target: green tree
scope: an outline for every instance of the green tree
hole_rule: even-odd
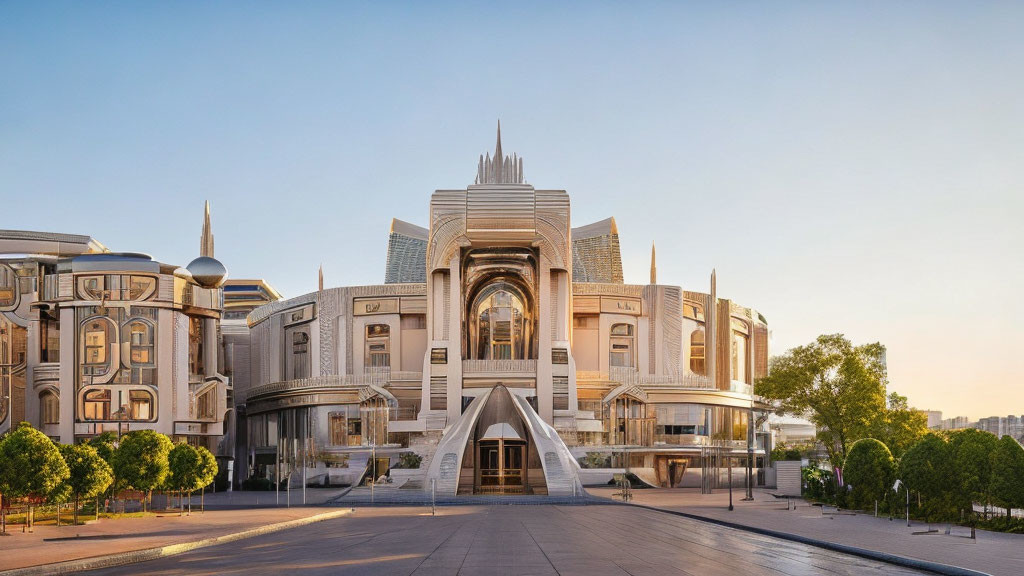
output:
[[[33,428],[26,422],[21,422],[17,428],[0,440],[0,494],[9,498],[32,497],[43,499],[60,496],[58,489],[69,474],[68,467],[54,443],[43,433]],[[33,514],[30,508],[29,517],[30,526]]]
[[[997,442],[990,456],[991,460],[991,478],[990,491],[993,502],[997,505],[1006,509],[1008,519],[1011,518],[1011,508],[1024,508],[1024,448],[1012,437],[1004,435]]]
[[[140,430],[130,432],[122,437],[119,445],[113,456],[113,469],[118,481],[127,487],[144,492],[147,497],[151,491],[163,485],[169,470],[168,457],[173,445],[165,435],[149,430]]]
[[[956,506],[965,514],[973,514],[973,503],[978,502],[987,506],[990,502],[991,475],[992,465],[991,455],[998,441],[994,434],[974,429],[963,429],[950,432],[947,437],[952,453],[952,459],[955,475],[955,485],[951,495]]]
[[[69,469],[70,474],[64,483],[66,491],[74,501],[74,523],[77,524],[79,503],[83,499],[94,498],[107,489],[113,482],[112,471],[109,465],[99,454],[97,450],[88,444],[60,445],[60,451]]]
[[[863,509],[880,499],[885,499],[887,491],[892,484],[895,476],[896,464],[890,451],[886,445],[877,439],[867,438],[856,441],[852,445],[844,463],[843,470],[844,481],[852,487],[852,495],[854,505]]]
[[[928,432],[927,423],[927,415],[922,411],[910,407],[907,398],[892,391],[887,398],[887,408],[880,419],[878,418],[875,425],[876,429],[874,435],[888,447],[895,458],[901,458],[905,451]]]
[[[945,439],[935,434],[929,433],[908,449],[899,464],[899,474],[907,489],[918,493],[922,501],[922,508],[926,518],[941,517],[948,515],[951,491],[955,485],[951,446]]]
[[[794,348],[783,355],[772,358],[769,375],[757,381],[755,388],[758,395],[777,402],[780,412],[808,418],[817,428],[817,438],[825,448],[833,468],[845,461],[848,449],[856,440],[869,436],[879,417],[885,413],[886,405],[885,391],[887,380],[884,358],[885,347],[878,343],[855,346],[841,334],[819,336],[812,344]]]
[[[200,480],[203,491],[201,497],[201,508],[205,511],[205,487],[214,482],[219,470],[219,467],[216,458],[211,451],[201,446],[197,448],[201,461],[199,472]]]
[[[117,436],[112,432],[106,431],[88,440],[88,444],[94,448],[98,454],[107,464],[112,466],[113,457],[117,447]]]
[[[185,493],[191,493],[204,485],[200,477],[201,457],[198,450],[194,447],[183,442],[174,445],[168,455],[169,471],[165,484],[167,488],[180,494]]]

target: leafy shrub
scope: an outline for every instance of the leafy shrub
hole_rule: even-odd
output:
[[[594,452],[587,452],[585,456],[577,458],[582,469],[603,468],[611,468],[611,455],[606,453]]]
[[[820,468],[816,464],[810,466],[802,467],[801,471],[804,493],[805,496],[813,500],[827,500],[831,499],[834,492],[832,488],[833,484],[833,475],[831,471]]]
[[[894,480],[895,462],[887,446],[879,440],[868,438],[857,441],[852,445],[844,463],[843,472],[844,481],[852,487],[850,505],[866,510],[877,500],[884,500],[888,490]]]
[[[422,463],[422,456],[410,451],[411,452],[403,452],[399,454],[399,460],[398,464],[391,467],[397,469],[419,469]]]

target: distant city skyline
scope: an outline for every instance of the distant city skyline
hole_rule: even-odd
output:
[[[523,156],[526,180],[539,188],[566,189],[572,198],[574,226],[616,216],[627,283],[647,283],[651,242],[657,243],[659,281],[704,291],[715,267],[719,296],[756,304],[772,328],[774,355],[826,333],[842,332],[856,343],[879,341],[887,346],[891,390],[907,396],[915,407],[978,418],[1024,413],[1024,300],[1024,242],[1021,155],[1024,143],[1021,4],[745,5],[741,6],[521,4],[499,9],[459,5],[145,5],[7,3],[0,7],[0,71],[7,81],[0,95],[0,197],[18,202],[18,219],[0,218],[0,227],[88,234],[115,250],[146,250],[159,260],[184,265],[198,255],[204,201],[209,199],[218,255],[234,278],[264,278],[288,297],[314,291],[321,262],[326,286],[381,283],[389,222],[393,216],[425,227],[430,193],[472,183],[479,154],[493,149],[495,122],[501,118],[505,151]],[[166,214],[161,223],[131,216],[143,213]],[[721,235],[721,218],[736,223],[730,234]],[[714,226],[688,214],[715,215]]]

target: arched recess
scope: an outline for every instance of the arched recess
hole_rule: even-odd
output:
[[[41,426],[52,425],[59,424],[60,418],[59,390],[53,386],[45,386],[39,393],[39,422]]]
[[[92,316],[81,322],[80,329],[81,372],[84,384],[100,384],[109,382],[117,372],[120,362],[120,350],[117,344],[119,340],[118,328],[111,318],[104,316]]]
[[[497,277],[480,283],[469,299],[466,313],[468,333],[468,354],[471,359],[495,360],[536,358],[534,299],[532,293],[525,284],[513,277]]]

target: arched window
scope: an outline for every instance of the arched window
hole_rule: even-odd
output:
[[[365,351],[365,356],[364,363],[366,367],[375,368],[385,368],[390,367],[390,326],[386,324],[371,324],[366,326]]]
[[[111,411],[111,390],[93,390],[86,392],[84,400],[84,406],[83,419],[88,420],[109,420]]]
[[[129,394],[130,417],[134,420],[139,420],[148,421],[153,419],[153,396],[149,392],[142,390],[131,390]]]
[[[635,340],[633,326],[629,324],[612,324],[610,336],[610,348],[609,365],[612,367],[635,367]]]
[[[52,391],[43,391],[39,397],[40,424],[45,425],[59,424],[59,397]]]
[[[705,333],[703,328],[698,328],[691,333],[690,342],[690,368],[691,372],[701,375],[706,375],[705,350]]]
[[[17,276],[13,268],[4,264],[0,263],[0,309],[12,309],[18,306],[20,295]]]
[[[483,288],[474,300],[470,310],[473,327],[470,346],[477,359],[527,359],[531,353],[529,342],[531,335],[530,321],[525,297],[517,287],[505,281],[497,281]]]
[[[102,376],[110,373],[111,363],[110,354],[112,345],[115,341],[116,334],[114,324],[109,318],[101,317],[95,317],[84,321],[81,330],[82,374],[86,376]]]
[[[731,371],[731,379],[736,381],[747,382],[747,354],[749,334],[749,329],[745,323],[734,318],[731,323],[732,331],[732,348]]]
[[[292,333],[291,343],[292,365],[292,379],[308,378],[310,370],[309,351],[309,335],[304,331],[297,331]]]
[[[123,338],[129,345],[129,355],[125,365],[132,367],[154,366],[154,327],[147,321],[132,318],[125,326],[123,333]]]

